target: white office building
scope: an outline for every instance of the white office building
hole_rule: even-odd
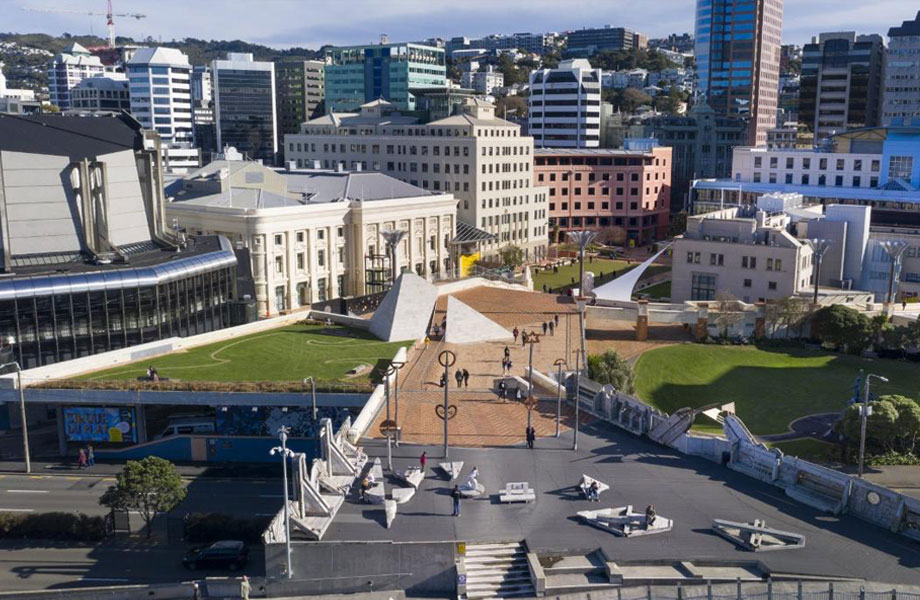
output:
[[[533,137],[535,146],[542,148],[600,148],[600,114],[602,71],[591,67],[586,59],[574,59],[561,62],[558,68],[534,71],[530,78],[531,88],[529,122],[529,132]]]
[[[481,248],[485,258],[494,259],[505,246],[518,245],[530,260],[544,258],[547,248],[548,188],[533,186],[533,139],[520,133],[520,126],[496,117],[491,103],[469,98],[459,114],[425,124],[412,117],[402,115],[388,102],[380,100],[363,105],[360,113],[334,113],[302,124],[300,133],[285,136],[285,156],[300,168],[317,166],[328,169],[365,170],[378,171],[433,192],[451,192],[458,201],[458,220],[482,231],[486,238]]]
[[[65,51],[55,56],[47,68],[47,73],[50,102],[62,110],[67,110],[71,108],[71,90],[84,79],[104,75],[105,69],[99,57],[93,55],[84,47],[77,43],[73,43],[65,49]]]
[[[912,21],[904,21],[900,27],[894,27],[889,30],[889,47],[885,75],[884,102],[882,112],[882,125],[917,125],[920,121],[920,11],[916,19]]]
[[[110,111],[119,112],[123,110],[130,111],[130,102],[128,81],[126,75],[119,73],[111,73],[103,76],[84,79],[71,90],[71,110],[96,112],[101,111]]]
[[[200,154],[194,143],[194,132],[192,122],[192,105],[190,81],[192,68],[186,55],[178,49],[161,48],[140,48],[126,64],[129,86],[131,112],[144,128],[157,130],[163,144],[164,166],[168,171],[182,173],[200,166]]]
[[[174,219],[191,234],[220,233],[233,243],[249,248],[260,316],[269,316],[339,297],[358,296],[381,290],[390,277],[386,243],[381,233],[397,229],[408,232],[396,250],[396,273],[409,270],[429,279],[454,271],[457,260],[451,243],[456,233],[456,201],[451,193],[427,191],[379,173],[308,170],[275,171],[256,162],[220,160],[176,180],[167,187],[166,219]]]
[[[492,65],[488,65],[484,70],[470,71],[464,72],[461,77],[461,85],[463,88],[472,89],[481,94],[492,94],[496,90],[504,87],[504,77],[503,73],[496,71]]]

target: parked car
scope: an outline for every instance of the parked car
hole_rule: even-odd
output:
[[[154,439],[160,439],[175,435],[206,435],[215,433],[216,429],[216,424],[213,418],[203,417],[191,417],[185,418],[171,419],[163,431],[156,435]]]
[[[208,546],[195,548],[187,553],[182,562],[185,567],[192,570],[199,569],[228,569],[236,571],[244,567],[248,560],[248,548],[243,541],[226,540],[216,542]]]

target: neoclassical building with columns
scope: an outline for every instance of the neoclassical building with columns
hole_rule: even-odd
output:
[[[432,280],[453,274],[457,261],[451,250],[456,230],[456,201],[452,194],[425,190],[380,173],[319,170],[274,170],[254,162],[221,160],[176,179],[167,186],[166,215],[190,234],[218,233],[249,249],[260,315],[274,315],[338,297],[359,296],[385,289],[391,275],[389,254],[382,232],[399,229],[407,232],[395,252],[397,272],[409,270]]]

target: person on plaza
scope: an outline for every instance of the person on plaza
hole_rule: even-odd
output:
[[[201,592],[200,587],[198,582],[196,581],[197,582],[193,582],[193,597],[192,595],[193,600],[201,600]]]
[[[516,388],[515,393],[515,399],[520,402],[523,398],[523,396],[520,388]]]
[[[507,362],[507,367],[508,373],[509,375],[512,371],[513,367],[513,361],[509,358]]]
[[[504,354],[505,358],[510,358],[510,354],[511,354],[510,348],[506,345],[504,349]]]
[[[907,302],[906,300],[902,300],[902,310],[906,311],[907,307]]]
[[[457,383],[458,388],[462,387],[463,383],[463,373],[461,369],[457,369],[455,373],[455,379]]]
[[[427,452],[423,451],[419,459],[421,471],[424,474],[426,470],[427,456]]]
[[[367,502],[368,500],[367,493],[371,486],[372,485],[370,480],[372,476],[370,474],[362,480],[360,487],[360,497],[362,501]]]
[[[503,402],[506,398],[506,385],[503,379],[498,382],[498,395]]]
[[[527,340],[526,336],[527,335],[522,335],[522,348],[526,348]],[[526,334],[526,332],[524,333]]]
[[[461,505],[461,500],[462,496],[458,485],[455,485],[451,492],[453,511],[452,516],[456,517],[460,517]]]
[[[94,449],[92,445],[88,445],[87,450],[87,466],[92,468],[95,464],[95,460]]]
[[[548,285],[544,284],[542,286],[543,293],[547,293],[547,286]]]
[[[656,519],[656,512],[654,506],[650,504],[646,509],[645,513],[646,521],[646,529],[650,528],[654,523]]]
[[[462,371],[462,376],[464,387],[468,388],[470,374],[467,369],[464,368]]]
[[[548,324],[545,322],[543,322],[542,325],[543,335],[545,336],[547,333],[548,328]]]
[[[549,331],[551,336],[555,335],[554,334],[554,330],[555,328],[554,323],[551,319],[548,324]]]
[[[440,379],[439,386],[439,387],[443,388],[447,386],[447,376],[446,374],[442,374]]]
[[[438,337],[440,334],[440,326],[437,324],[435,324],[433,328],[433,332],[435,337]]]
[[[242,600],[249,600],[249,596],[251,592],[251,584],[247,576],[243,575],[241,583],[241,596]]]
[[[515,344],[517,341],[517,339],[520,333],[520,332],[517,327],[515,327],[512,332]]]
[[[430,343],[430,339],[427,335],[424,339],[424,346],[426,350],[429,346]]]
[[[587,496],[589,501],[599,502],[599,487],[597,481],[592,481],[590,485],[587,490]]]
[[[78,467],[81,469],[85,469],[87,466],[87,458],[85,450],[82,448],[80,448],[78,454]]]

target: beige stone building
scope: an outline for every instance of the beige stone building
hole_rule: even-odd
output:
[[[533,138],[521,135],[519,126],[495,117],[493,104],[470,99],[459,114],[426,124],[401,114],[388,102],[380,100],[363,105],[360,113],[333,113],[302,124],[300,133],[285,136],[285,156],[298,168],[311,167],[381,172],[433,193],[452,193],[457,200],[458,220],[497,236],[481,248],[487,257],[495,256],[505,246],[518,245],[530,260],[544,258],[547,246],[548,188],[533,186]]]
[[[454,272],[456,260],[450,253],[456,229],[456,201],[451,193],[426,191],[379,173],[361,172],[356,173],[308,170],[277,171],[253,162],[216,161],[169,184],[166,214],[191,234],[219,233],[250,250],[253,276],[260,315],[273,315],[339,297],[356,296],[383,290],[391,275],[383,231],[401,229],[408,233],[396,249],[397,273],[409,269],[431,280]]]

